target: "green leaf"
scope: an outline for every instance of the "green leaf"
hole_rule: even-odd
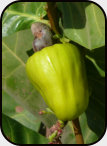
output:
[[[2,113],[13,119],[17,121],[21,124],[27,127],[28,128],[33,130],[34,131],[38,131],[40,127],[40,123],[41,123],[37,118],[28,111],[26,110],[10,96],[4,91],[2,93],[3,98],[2,99]],[[10,106],[7,106],[8,105]]]
[[[44,19],[43,19],[46,15],[45,7],[46,3],[47,2],[19,2],[15,3],[9,6],[5,11],[3,15],[2,24],[3,28],[2,26],[2,34],[3,36],[7,36],[11,34],[20,30],[26,29],[30,28],[31,24],[31,23],[39,21],[40,22],[42,22],[48,24],[48,21]]]
[[[86,54],[86,58],[88,58],[94,65],[95,66],[99,73],[102,77],[105,77],[105,73],[97,64],[95,60],[87,55]]]
[[[62,13],[62,28],[65,36],[71,40],[91,50],[96,48],[101,47],[105,45],[105,20],[104,15],[101,9],[96,5],[90,2],[66,2],[68,3],[63,2],[62,3],[58,3],[58,6],[60,10]]]
[[[105,127],[105,78],[100,75],[96,68],[90,60],[86,59],[86,66],[88,77],[87,75],[88,79],[89,85],[91,93],[89,105],[87,110],[86,113],[88,125],[97,135],[98,137],[102,137],[100,136],[104,133]],[[101,60],[101,57],[103,52],[102,50],[101,56],[100,54],[99,60],[102,61],[102,64],[105,64],[105,62],[103,58]],[[101,48],[100,48],[101,50],[103,49]],[[94,58],[95,60],[95,57]]]
[[[3,47],[2,56],[2,79],[3,83],[2,85],[3,89],[8,95],[16,100],[22,107],[26,109],[43,122],[49,127],[53,125],[56,121],[56,117],[55,116],[50,114],[42,115],[42,116],[37,113],[41,110],[45,110],[46,106],[47,107],[41,96],[35,89],[29,81],[26,74],[25,68],[25,64],[29,56],[28,57],[28,52],[31,50],[32,46],[32,39],[33,41],[32,35],[30,30],[25,30],[14,34],[15,35],[11,35],[8,37],[3,38],[3,44],[2,42]],[[3,98],[5,98],[4,95]]]
[[[89,123],[87,121],[87,114],[83,113],[79,118],[81,128],[83,136],[84,142],[86,144],[90,144],[97,141],[100,137],[101,135],[98,136],[96,132],[94,130],[90,128]],[[90,118],[92,118],[91,116]],[[100,134],[102,134],[101,132]],[[104,130],[104,127],[103,128]]]
[[[7,138],[8,139],[12,142],[14,142],[16,144],[47,144],[48,142],[48,140],[46,138],[39,134],[35,132],[34,131],[27,128],[23,126],[19,123],[14,120],[3,114],[2,117],[2,130],[4,134]]]
[[[63,133],[61,139],[62,143],[65,144],[76,144],[75,136],[73,128],[71,121],[69,121],[65,127],[63,131]]]
[[[105,70],[105,46],[95,49],[91,51],[87,51],[87,54],[86,55],[88,55],[88,57],[92,58],[94,60],[95,60],[97,65],[100,67],[100,69],[104,71]],[[92,63],[94,62],[89,59]],[[95,67],[96,67],[96,66]],[[97,69],[97,68],[96,68]],[[100,73],[100,72],[99,73]]]
[[[81,128],[84,141],[84,144],[89,144],[94,142],[98,140],[98,137],[95,132],[92,131],[89,127],[87,121],[86,115],[84,112],[79,118]],[[61,141],[62,141],[63,144],[76,144],[75,134],[74,133],[73,126],[71,121],[69,121],[65,128],[64,129],[64,130]]]

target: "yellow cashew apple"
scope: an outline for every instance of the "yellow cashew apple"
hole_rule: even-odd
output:
[[[37,90],[39,91],[43,98],[46,103],[49,107],[55,114],[59,120],[65,121],[72,120],[76,118],[82,113],[85,111],[88,105],[89,98],[89,94],[87,80],[85,68],[83,59],[80,53],[78,48],[72,44],[68,43],[65,43],[61,44],[56,44],[45,48],[39,51],[34,53],[27,61],[26,66],[26,71],[29,78],[32,83]]]

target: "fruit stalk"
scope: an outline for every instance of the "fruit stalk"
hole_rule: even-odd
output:
[[[80,123],[79,122],[79,118],[74,119],[76,120],[72,120],[74,131],[76,140],[76,144],[84,144],[84,142],[81,130]]]

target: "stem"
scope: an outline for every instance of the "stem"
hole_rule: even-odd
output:
[[[81,130],[79,120],[79,118],[78,118],[74,120],[72,120],[75,136],[76,138],[76,143],[79,144],[84,144],[84,142]]]
[[[59,34],[59,12],[56,5],[56,2],[47,2],[47,11],[46,9],[48,17],[51,25],[51,29],[57,34]]]

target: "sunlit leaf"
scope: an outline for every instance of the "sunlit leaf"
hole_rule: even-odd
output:
[[[42,120],[47,126],[52,126],[52,125],[56,120],[56,119],[52,114],[40,116],[38,113],[40,110],[45,109],[46,106],[40,94],[37,92],[29,81],[26,74],[25,68],[25,64],[29,56],[28,55],[28,51],[31,50],[32,46],[32,35],[30,31],[28,30],[25,31],[21,31],[15,34],[10,36],[3,39],[3,44],[2,42],[3,47],[2,62],[2,67],[3,85],[3,90],[10,96],[20,103],[22,107],[25,107],[29,111],[35,116]],[[3,98],[5,98],[4,96]],[[12,43],[13,42],[15,43]]]
[[[2,93],[3,98],[2,99],[2,113],[13,119],[17,121],[28,128],[33,130],[34,131],[38,131],[40,127],[40,123],[42,123],[38,120],[40,119],[38,119],[28,111],[26,110],[10,96],[4,91]]]
[[[36,22],[41,22],[48,23],[48,21],[44,19],[43,19],[46,14],[45,8],[46,4],[46,2],[19,2],[15,3],[9,6],[5,11],[3,15],[2,24],[3,26],[2,31],[2,35],[5,36],[9,35],[20,30],[26,29],[30,28],[31,24],[31,23]]]
[[[105,45],[105,20],[104,15],[101,9],[96,5],[92,3],[88,2],[69,2],[65,3],[65,2],[60,3],[59,1],[58,6],[62,13],[62,23],[64,34],[67,37],[71,40],[91,50]]]

